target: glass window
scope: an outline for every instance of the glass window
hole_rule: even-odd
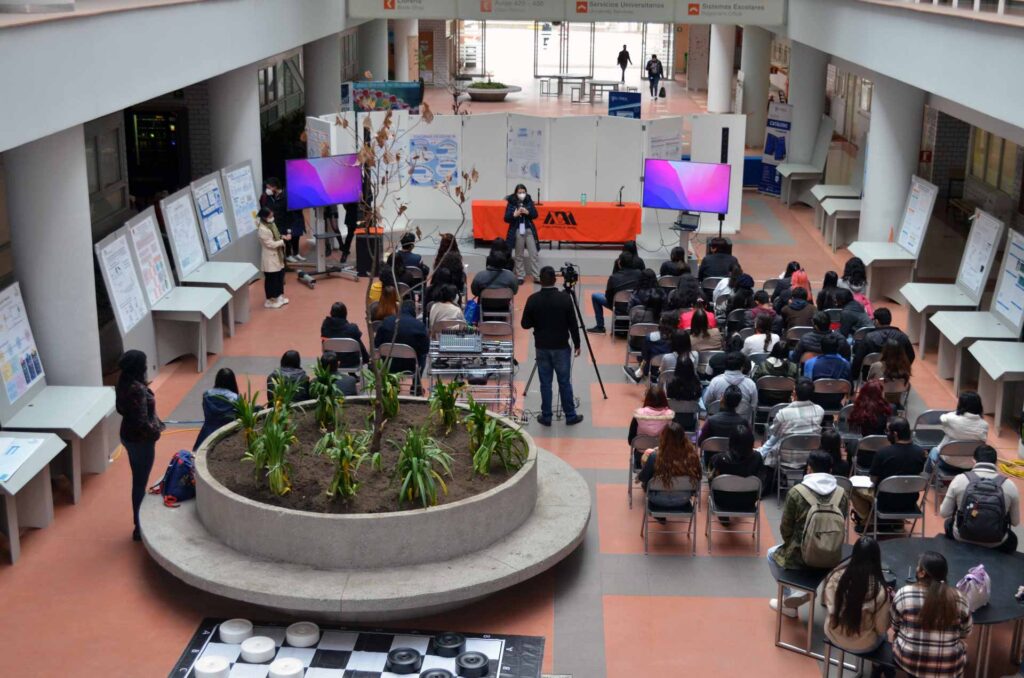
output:
[[[90,194],[98,191],[100,187],[98,175],[95,145],[93,139],[86,139],[85,143],[88,189]]]
[[[1001,163],[1002,140],[992,135],[990,139],[988,151],[986,157],[986,164],[984,180],[993,186],[998,186],[999,180],[999,171]]]
[[[265,77],[266,69],[260,69],[258,72],[258,82],[259,100],[260,106],[266,105],[265,81]]]
[[[1004,145],[999,185],[999,189],[1011,195],[1014,192],[1016,175],[1018,151],[1018,146],[1011,142],[1005,140]]]
[[[859,106],[860,110],[864,112],[870,112],[873,90],[873,85],[871,81],[865,79],[861,79],[861,84]]]
[[[122,179],[121,164],[121,128],[117,127],[99,135],[96,139],[99,164],[99,179],[102,186],[106,187]]]
[[[973,141],[972,146],[971,169],[970,174],[975,177],[984,180],[988,139],[988,133],[978,128],[973,128]]]

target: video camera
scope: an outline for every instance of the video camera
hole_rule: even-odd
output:
[[[566,289],[571,289],[579,282],[579,273],[576,267],[570,262],[565,262],[565,264],[560,268],[558,273],[563,279],[563,284]]]

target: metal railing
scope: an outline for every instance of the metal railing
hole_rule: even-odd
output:
[[[962,14],[971,18],[983,20],[990,19],[998,20],[1002,23],[1012,23],[1024,26],[1024,0],[863,0],[877,4],[906,5],[913,5],[915,9],[928,11],[933,9],[938,12],[955,16]]]

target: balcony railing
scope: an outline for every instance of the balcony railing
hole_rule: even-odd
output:
[[[914,10],[1012,25],[1024,26],[1024,0],[860,0],[871,4],[894,5]]]

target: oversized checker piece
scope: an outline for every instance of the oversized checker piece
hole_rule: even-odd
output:
[[[288,624],[254,623],[251,635],[270,637],[276,645],[275,655],[263,664],[248,663],[241,657],[241,643],[223,643],[218,629],[225,620],[208,618],[202,622],[169,676],[173,678],[195,678],[194,664],[204,657],[224,657],[230,666],[229,678],[268,678],[272,661],[287,657],[299,658],[305,668],[305,678],[398,678],[401,674],[430,678],[486,676],[490,678],[540,678],[545,642],[544,637],[473,634],[454,634],[386,629],[363,629],[321,625],[318,642],[308,647],[294,647],[286,639]],[[389,653],[400,648],[410,648],[423,656],[417,672],[403,674],[388,671]],[[486,674],[481,670],[460,672],[458,665],[460,655],[469,667],[473,664],[472,653],[482,653],[488,659]]]

